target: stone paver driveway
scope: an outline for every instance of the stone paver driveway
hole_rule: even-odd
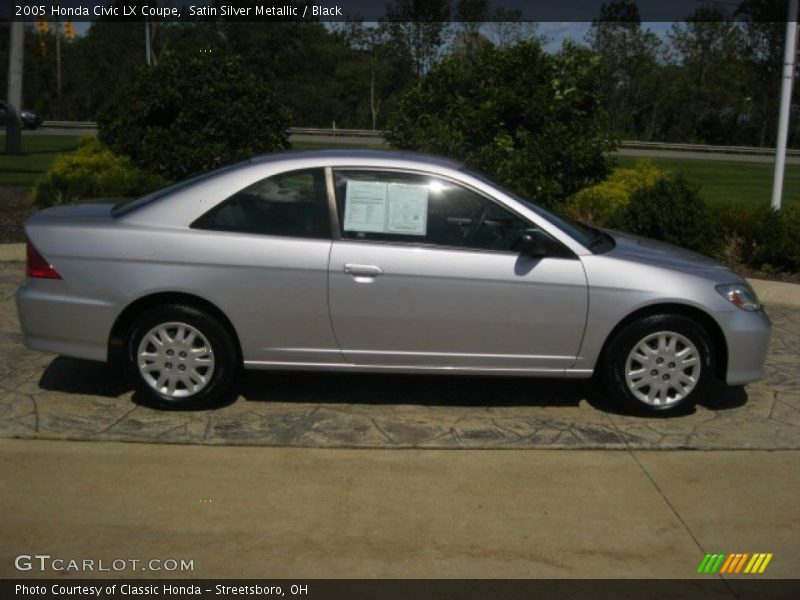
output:
[[[0,263],[0,437],[187,443],[347,447],[512,448],[617,448],[800,449],[800,307],[768,305],[767,310],[775,325],[766,379],[741,389],[718,386],[708,401],[685,414],[669,417],[646,418],[621,415],[604,398],[602,390],[587,382],[509,378],[444,377],[250,372],[243,377],[240,399],[228,406],[204,411],[162,411],[139,405],[137,399],[105,365],[29,351],[22,344],[12,293],[23,279],[21,263]]]

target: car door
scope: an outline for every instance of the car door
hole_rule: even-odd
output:
[[[331,223],[324,171],[321,167],[283,172],[269,176],[237,192],[212,208],[192,223],[193,233],[187,241],[186,253],[194,260],[202,260],[202,272],[196,277],[203,281],[204,297],[215,303],[230,318],[239,337],[245,364],[280,366],[341,364],[342,357],[332,329],[328,312],[328,265],[331,243]]]
[[[378,368],[449,368],[492,371],[496,370],[559,373],[575,362],[587,317],[587,284],[581,262],[567,250],[542,258],[527,257],[512,249],[530,223],[493,200],[455,181],[431,175],[405,171],[336,169],[334,175],[339,234],[333,243],[329,267],[329,305],[335,333],[346,362]]]

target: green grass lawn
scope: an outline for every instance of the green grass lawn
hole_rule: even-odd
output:
[[[701,195],[711,204],[733,202],[744,203],[760,203],[769,205],[771,197],[774,165],[767,163],[755,163],[663,158],[649,158],[655,165],[668,172],[675,173],[682,172],[687,179],[701,185]],[[784,205],[800,201],[800,165],[787,165],[785,174],[783,199]],[[618,157],[619,165],[630,166],[640,158],[635,157]]]
[[[5,153],[5,135],[0,135],[0,186],[32,186],[51,165],[58,154],[73,151],[77,148],[79,136],[45,135],[30,136],[23,134],[23,155],[9,155]],[[342,144],[294,143],[291,148],[299,150],[339,148],[376,147],[364,145]]]
[[[771,193],[773,168],[772,164],[665,158],[650,158],[662,170],[674,173],[681,172],[690,180],[700,185],[704,197],[711,203],[732,202],[769,204]],[[75,150],[78,143],[79,136],[41,135],[23,135],[23,155],[13,156],[0,152],[0,185],[31,186],[50,166],[58,154]],[[800,201],[800,165],[788,165],[786,171],[784,202],[788,204]],[[302,142],[291,145],[295,149],[321,149],[343,147],[387,148],[389,146],[369,146]],[[629,157],[618,157],[619,165],[631,166],[639,158]],[[0,134],[0,151],[5,149],[5,136]]]
[[[36,181],[50,166],[58,154],[75,150],[78,144],[79,136],[42,135],[30,136],[23,135],[23,155],[10,155],[5,153],[5,135],[0,136],[0,185],[21,186],[33,185]]]

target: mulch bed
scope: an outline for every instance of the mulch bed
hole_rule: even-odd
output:
[[[0,243],[19,243],[24,242],[24,221],[37,210],[30,196],[30,187],[14,186],[0,186]]]

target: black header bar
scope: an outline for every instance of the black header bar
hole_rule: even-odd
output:
[[[259,22],[284,21],[316,21],[329,22],[397,20],[407,22],[437,21],[442,22],[463,22],[472,21],[589,22],[598,18],[605,0],[489,0],[484,10],[468,8],[482,3],[457,0],[171,0],[23,0],[9,0],[0,11],[0,18],[26,21],[47,20],[94,21],[99,19],[171,21],[210,21],[234,19]],[[738,0],[636,0],[635,4],[641,22],[669,22],[682,21],[700,8],[714,9],[726,19],[737,19]],[[765,7],[757,18],[766,21],[786,21],[787,0],[766,0]],[[624,20],[637,11],[618,11],[618,19]]]

